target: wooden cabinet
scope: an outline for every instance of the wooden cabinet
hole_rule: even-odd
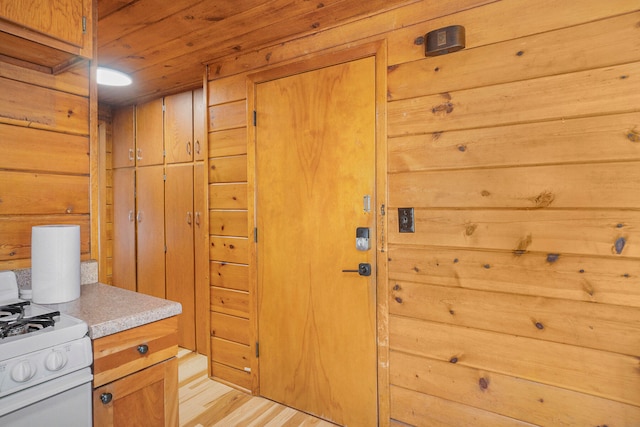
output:
[[[193,160],[194,141],[193,138],[193,96],[192,92],[186,92],[165,97],[165,139],[166,159],[167,163],[171,163],[188,162]]]
[[[120,168],[113,171],[113,240],[119,243],[113,247],[112,256],[113,261],[112,282],[119,287],[130,290],[136,291],[136,255],[135,192],[135,168]]]
[[[165,138],[166,160],[167,164],[204,160],[206,146],[205,139],[206,135],[205,128],[205,104],[203,88],[192,92],[182,93],[165,97]]]
[[[207,208],[207,178],[203,159],[206,155],[204,94],[203,89],[170,96],[133,107],[121,108],[113,112],[113,209],[114,213],[113,268],[113,285],[178,302],[184,307],[179,323],[179,344],[185,348],[206,354],[209,343],[208,321],[209,303],[208,223]],[[132,200],[135,196],[135,209],[132,216]]]
[[[3,0],[0,4],[0,54],[8,61],[30,68],[54,74],[62,71],[79,60],[92,58],[93,41],[92,0],[59,0],[51,1]]]
[[[169,202],[165,206],[166,244],[166,298],[182,304],[182,314],[179,321],[179,343],[181,347],[195,350],[196,346],[195,339],[195,326],[194,235],[195,218],[194,207],[194,189],[193,167],[191,163],[175,165],[167,165],[166,170],[165,195]]]
[[[136,216],[137,238],[137,291],[150,295],[162,298],[166,298],[165,287],[165,239],[164,208],[165,204],[164,189],[164,170],[163,165],[136,167]]]
[[[200,89],[193,91],[193,116],[194,150],[194,160],[201,161],[208,157],[206,152],[207,146],[206,142],[207,134],[205,130],[206,118],[206,107],[205,109],[206,102],[204,96],[204,89]]]
[[[136,106],[135,128],[136,146],[136,152],[135,154],[137,166],[160,165],[164,163],[163,117],[163,100],[161,98]]]
[[[118,109],[114,111],[112,120],[113,126],[113,135],[112,154],[113,168],[131,167],[135,166],[135,129],[134,124],[135,108],[131,106],[124,108]]]
[[[178,348],[177,341],[177,317],[173,317],[97,339],[93,343],[94,353],[93,408],[94,426],[125,426],[134,425],[157,426],[178,426],[178,370],[176,357]]]

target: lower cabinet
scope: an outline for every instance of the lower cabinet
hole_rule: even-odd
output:
[[[178,405],[177,316],[169,318],[94,340],[94,363],[93,406],[94,426],[178,426]]]

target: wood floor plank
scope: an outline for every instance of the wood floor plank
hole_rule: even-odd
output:
[[[250,395],[208,378],[207,371],[207,360],[205,356],[181,348],[178,353],[179,369],[179,411],[181,427],[254,427],[258,426],[273,427],[304,427],[309,426],[330,427],[334,424],[266,399]]]

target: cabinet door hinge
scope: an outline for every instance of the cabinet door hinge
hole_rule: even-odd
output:
[[[255,109],[253,112],[253,126],[257,126],[257,112]]]
[[[82,30],[83,34],[86,34],[87,30],[87,23],[86,16],[83,16],[82,19]]]
[[[163,174],[163,181],[165,181],[166,183],[167,175],[165,174]]]
[[[255,354],[256,358],[259,358],[259,342],[256,342],[255,345]]]
[[[258,241],[258,230],[257,228],[258,227],[254,228],[254,242],[257,243]]]

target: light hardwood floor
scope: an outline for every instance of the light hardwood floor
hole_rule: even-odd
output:
[[[205,356],[182,349],[178,353],[179,367],[179,403],[180,427],[207,427],[211,426],[228,427],[270,426],[275,427],[279,426],[294,427],[303,426],[336,427],[333,424],[266,399],[249,395],[207,378],[207,361]]]

